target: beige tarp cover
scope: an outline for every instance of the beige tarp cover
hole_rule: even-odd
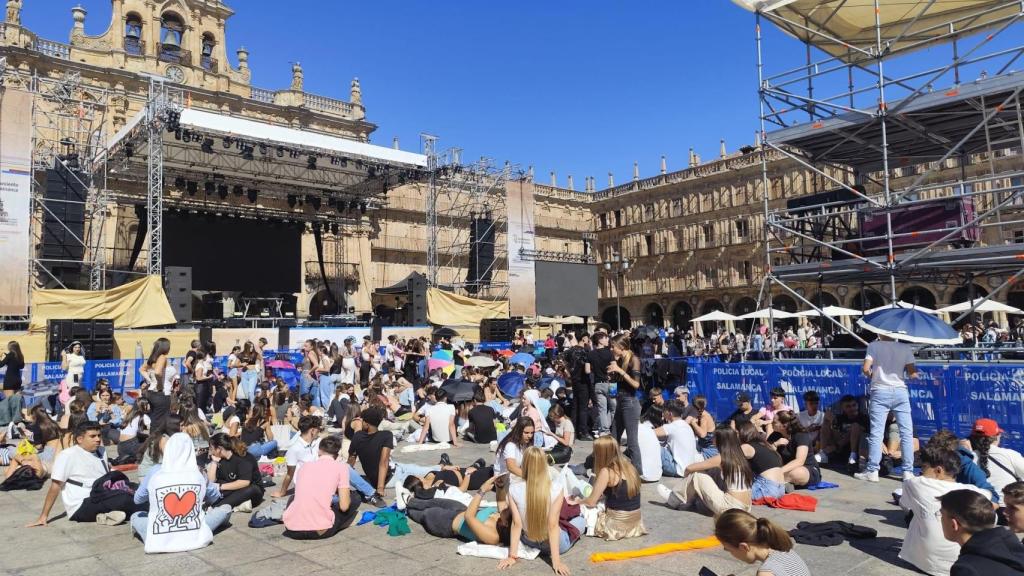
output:
[[[476,299],[433,288],[429,288],[427,292],[427,310],[428,320],[431,324],[447,326],[478,326],[482,319],[509,317],[509,304],[508,300],[500,301],[491,301]]]
[[[732,0],[737,4],[751,11],[759,11],[787,33],[844,60],[860,61],[866,57],[859,53],[850,54],[847,44],[859,48],[873,50],[876,42],[874,3],[870,0]],[[891,41],[890,51],[924,47],[932,40],[949,33],[948,23],[952,23],[954,30],[966,33],[980,32],[1000,25],[1020,12],[1020,2],[1007,0],[880,0],[880,18],[883,46]],[[799,26],[807,28],[820,34],[813,33]]]
[[[99,291],[55,289],[34,291],[31,300],[31,316],[29,331],[46,331],[48,319],[109,319],[114,321],[115,328],[136,328],[175,324],[176,320],[163,289],[160,276],[149,276],[109,290]]]

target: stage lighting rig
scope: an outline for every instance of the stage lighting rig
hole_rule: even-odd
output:
[[[204,190],[207,195],[213,194],[216,190],[216,184],[213,182],[205,182],[204,186]]]
[[[228,149],[232,146],[233,142],[233,139],[229,136],[227,136],[223,138],[223,143],[222,141],[223,148]]]
[[[287,197],[287,203],[290,208],[295,208],[297,204],[298,200],[296,196],[291,194],[290,193]]]
[[[228,195],[228,186],[225,184],[220,184],[217,186],[217,190],[218,196],[222,199],[226,199]]]
[[[132,158],[134,154],[134,145],[131,141],[124,144],[124,151],[126,158]]]
[[[187,192],[190,196],[194,196],[198,190],[198,183],[194,181],[186,181],[186,188]]]
[[[247,195],[249,202],[255,204],[257,200],[258,196],[258,190],[254,188],[250,188],[247,192]]]
[[[176,189],[181,189],[185,188],[186,185],[185,180],[183,177],[176,177],[174,181],[174,185]]]
[[[215,141],[211,138],[205,138],[202,142],[201,148],[202,152],[209,154],[214,153],[213,145]]]
[[[317,157],[314,155],[309,155],[307,159],[307,169],[312,170],[317,170]]]
[[[232,190],[233,194],[237,196],[241,196],[244,192],[244,190],[243,186],[239,185],[235,184],[237,185],[234,185]]]
[[[253,155],[254,150],[252,146],[246,145],[242,151],[242,155],[243,159],[248,160],[254,160],[254,153]]]

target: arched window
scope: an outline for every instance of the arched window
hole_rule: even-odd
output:
[[[125,22],[124,41],[124,48],[126,53],[134,55],[142,55],[144,52],[144,43],[142,39],[142,19],[137,13],[129,13],[126,18]]]
[[[177,15],[173,13],[165,13],[161,19],[161,42],[159,52],[160,58],[168,61],[179,62],[188,55],[186,50],[182,50],[184,30],[184,25],[182,19]]]
[[[200,64],[202,68],[215,72],[217,67],[217,63],[213,56],[213,52],[216,45],[216,41],[211,33],[208,32],[203,34],[202,39],[202,52],[200,60]]]

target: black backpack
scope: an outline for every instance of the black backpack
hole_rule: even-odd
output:
[[[45,483],[45,480],[37,476],[34,469],[28,465],[22,465],[15,470],[13,474],[0,483],[0,491],[25,490],[35,491],[41,489]]]

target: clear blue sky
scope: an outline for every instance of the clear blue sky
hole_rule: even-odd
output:
[[[548,182],[548,171],[555,170],[561,186],[572,173],[577,189],[583,189],[585,176],[593,175],[602,189],[611,170],[619,184],[631,179],[634,160],[639,162],[641,177],[658,173],[661,154],[667,155],[669,171],[684,168],[691,145],[705,158],[717,156],[720,138],[725,138],[730,151],[753,141],[757,123],[754,17],[727,0],[655,0],[475,1],[379,0],[356,2],[317,0],[228,0],[237,13],[227,24],[227,47],[234,65],[234,52],[241,44],[249,49],[254,85],[273,90],[289,86],[291,61],[303,63],[306,91],[346,99],[351,77],[359,76],[369,120],[379,125],[372,141],[386,146],[398,135],[403,149],[418,150],[420,131],[439,135],[442,147],[460,146],[468,159],[486,156],[536,168],[538,182]],[[75,0],[28,0],[22,22],[45,38],[66,41],[72,24],[70,12]],[[769,48],[782,66],[798,66],[802,53],[800,44],[768,29]],[[105,31],[110,18],[110,0],[80,0],[88,12],[85,29],[90,35]]]

